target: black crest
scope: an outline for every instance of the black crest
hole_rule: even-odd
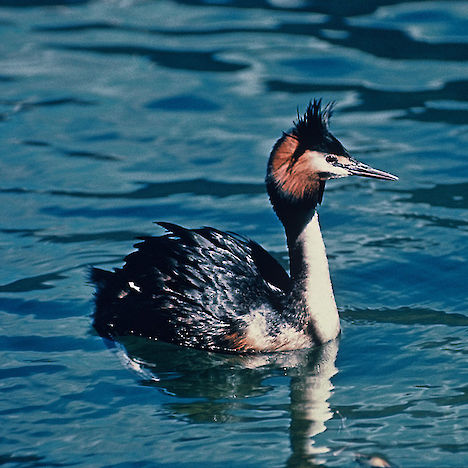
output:
[[[322,99],[310,101],[305,113],[301,116],[297,110],[298,120],[294,122],[294,126],[292,133],[299,141],[303,147],[309,148],[313,148],[322,141],[324,140],[329,133],[328,128],[328,124],[333,112],[334,103],[332,102],[322,107]]]

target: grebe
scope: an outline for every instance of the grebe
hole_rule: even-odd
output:
[[[94,268],[91,276],[96,285],[96,307],[93,325],[101,335],[110,338],[132,335],[206,350],[243,353],[283,351],[320,345],[336,338],[340,332],[339,316],[333,293],[325,249],[320,230],[316,206],[321,203],[326,180],[354,175],[387,180],[398,180],[396,176],[373,168],[355,160],[329,130],[328,125],[333,105],[321,106],[321,99],[310,102],[304,115],[298,117],[290,131],[283,134],[273,147],[267,166],[266,186],[274,210],[285,229],[290,262],[290,275],[257,243],[233,233],[227,233],[212,228],[188,229],[169,223],[157,223],[168,231],[160,237],[146,237],[134,247],[138,249],[125,258],[125,265],[110,272]]]

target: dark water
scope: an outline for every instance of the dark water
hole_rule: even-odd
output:
[[[467,277],[468,185],[468,4],[461,1],[288,1],[0,0],[0,171],[1,175],[0,366],[0,463],[6,466],[331,467],[383,466],[416,467],[468,467]],[[112,348],[91,330],[92,288],[87,282],[88,266],[120,266],[135,237],[160,232],[151,221],[164,220],[192,227],[211,225],[252,237],[281,258],[287,256],[283,234],[264,193],[263,181],[266,159],[273,142],[313,96],[338,101],[332,130],[359,159],[400,176],[398,184],[352,179],[329,182],[320,215],[344,331],[340,341],[321,350],[256,357],[223,356],[132,340]]]

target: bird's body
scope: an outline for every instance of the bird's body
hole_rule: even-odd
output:
[[[319,101],[314,101],[289,134],[284,133],[273,149],[268,165],[266,183],[271,202],[286,231],[290,262],[290,276],[275,259],[256,243],[232,233],[227,233],[210,228],[188,229],[169,223],[158,223],[168,231],[164,236],[145,238],[127,258],[124,267],[113,272],[93,269],[92,278],[97,287],[94,326],[101,335],[109,337],[135,335],[191,347],[224,352],[267,352],[292,350],[322,344],[337,337],[340,330],[338,311],[335,302],[316,207],[321,202],[326,179],[353,174],[392,180],[397,178],[354,161],[328,130],[329,106],[322,109]]]

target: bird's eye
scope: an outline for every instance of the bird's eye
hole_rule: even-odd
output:
[[[336,156],[332,155],[327,155],[326,158],[325,158],[328,163],[334,163],[338,162],[338,160]]]

